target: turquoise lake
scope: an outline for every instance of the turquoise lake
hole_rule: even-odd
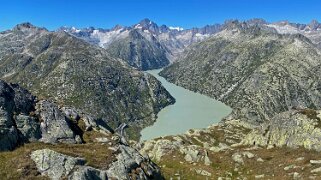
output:
[[[158,113],[158,117],[155,123],[151,126],[144,128],[141,132],[141,140],[147,140],[162,136],[170,135],[174,135],[183,133],[190,129],[200,128],[204,128],[212,124],[217,123],[223,118],[227,116],[232,110],[232,109],[221,102],[204,95],[190,91],[169,82],[157,74],[162,70],[152,70],[144,72],[150,74],[157,78],[172,96],[176,99],[176,103],[167,107],[163,109]]]

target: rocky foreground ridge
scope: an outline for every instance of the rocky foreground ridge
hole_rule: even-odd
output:
[[[321,149],[320,145],[321,141],[320,136],[321,131],[320,120],[321,112],[309,109],[302,109],[300,110],[291,110],[277,115],[268,123],[255,126],[238,119],[225,119],[225,121],[217,125],[213,125],[205,129],[192,129],[182,135],[161,137],[153,140],[146,141],[137,145],[142,154],[146,154],[158,164],[166,179],[176,178],[185,179],[217,179],[221,180],[226,179],[319,179],[321,172],[321,157],[320,153]]]
[[[193,179],[317,179],[321,172],[320,138],[321,128],[321,111],[309,109],[294,109],[278,114],[269,121],[259,125],[255,125],[239,119],[234,119],[230,116],[218,125],[213,125],[205,129],[198,130],[194,129],[180,135],[163,137],[139,143],[131,142],[133,147],[129,146],[123,137],[91,116],[75,108],[62,106],[47,100],[39,100],[27,91],[14,84],[10,84],[0,81],[1,122],[0,127],[0,149],[5,152],[0,152],[0,175],[6,179],[119,179],[168,179],[172,178]]]
[[[139,179],[162,178],[158,167],[147,157],[142,156],[138,151],[128,145],[122,136],[116,133],[106,125],[101,123],[90,115],[72,107],[62,106],[47,100],[39,100],[26,90],[14,84],[8,84],[1,80],[0,81],[0,150],[5,152],[0,152],[0,174],[3,179],[63,179],[67,178],[76,180],[83,179]]]

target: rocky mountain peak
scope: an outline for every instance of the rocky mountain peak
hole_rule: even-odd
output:
[[[149,30],[155,33],[159,32],[159,28],[158,25],[149,19],[148,18],[144,18],[146,19],[141,20],[138,24],[134,25],[134,28],[138,29]]]
[[[251,19],[253,20],[243,21],[243,22],[236,20],[232,20],[226,21],[223,25],[221,29],[225,29],[229,31],[237,31],[243,33],[245,33],[251,36],[254,36],[267,33],[277,33],[277,31],[273,28],[264,25],[267,23],[264,20],[260,19]]]
[[[282,25],[285,26],[283,25],[288,25],[289,23],[289,21],[287,20],[281,20],[283,21],[279,21],[274,24]]]
[[[235,19],[230,19],[232,20],[228,20],[224,22],[223,27],[225,29],[230,29],[228,30],[235,29],[241,26],[241,22]]]
[[[110,30],[115,31],[125,28],[121,25],[118,24],[116,25]]]
[[[95,30],[95,27],[89,26],[91,27],[84,28],[89,32],[91,32]]]
[[[159,28],[161,33],[166,33],[170,31],[170,28],[169,27],[165,25],[161,25]]]
[[[260,18],[252,18],[254,19],[247,20],[246,23],[252,25],[260,25],[267,24],[267,23],[264,19]]]
[[[199,33],[204,34],[213,34],[221,30],[222,26],[223,25],[217,24],[213,24],[215,25],[207,25],[201,28],[196,28],[192,29],[195,30]]]
[[[155,23],[149,19],[147,18],[145,18],[138,23],[141,24],[143,26],[148,26],[153,24],[157,24]]]
[[[24,22],[24,23],[19,24],[14,27],[18,29],[19,27],[20,29],[25,28],[37,28],[35,26],[28,22]]]
[[[40,28],[35,26],[29,22],[25,22],[20,24],[19,24],[14,27],[13,30],[22,31],[31,31],[40,30],[44,30],[48,31],[44,28]]]
[[[321,28],[321,24],[316,20],[315,19],[311,21],[310,24],[307,25],[313,30],[318,30],[316,29]]]

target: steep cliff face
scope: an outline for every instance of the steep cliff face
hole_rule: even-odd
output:
[[[0,151],[13,149],[17,146],[19,138],[17,129],[15,126],[15,122],[13,118],[13,113],[18,109],[14,100],[15,94],[15,92],[11,86],[2,81],[0,81],[0,107],[1,105],[0,114]],[[29,100],[32,101],[32,98]]]
[[[310,40],[301,35],[282,35],[275,33],[275,30],[245,23],[232,22],[224,30],[213,37],[203,42],[194,45],[186,51],[184,56],[177,62],[163,70],[160,74],[170,81],[191,90],[206,94],[224,102],[233,108],[235,117],[254,122],[261,122],[273,117],[276,114],[297,107],[320,107],[321,98],[320,87],[320,63],[321,53]]]
[[[143,127],[152,123],[155,115],[161,108],[174,102],[173,98],[169,94],[161,85],[158,81],[128,66],[125,62],[111,58],[103,49],[89,44],[64,32],[49,32],[44,29],[35,27],[30,24],[26,23],[17,26],[12,30],[0,33],[0,77],[10,82],[18,83],[29,90],[33,93],[41,98],[48,98],[59,102],[66,105],[70,105],[89,113],[115,127],[122,122],[129,123],[132,127],[132,134],[135,139],[139,136],[138,132]]]
[[[167,49],[157,41],[157,39],[152,35],[145,35],[149,38],[144,37],[138,30],[134,29],[127,34],[129,35],[125,38],[120,38],[112,42],[106,48],[107,52],[114,57],[116,57],[124,60],[131,66],[143,70],[156,69],[161,68],[169,64],[169,61],[166,55]]]

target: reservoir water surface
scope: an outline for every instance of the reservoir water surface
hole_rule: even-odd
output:
[[[232,109],[219,101],[213,99],[201,94],[193,92],[183,88],[169,82],[157,74],[162,70],[145,71],[157,78],[172,96],[176,99],[176,104],[168,106],[163,109],[158,113],[158,117],[156,121],[152,126],[144,128],[141,132],[141,140],[147,140],[161,136],[172,135],[183,133],[190,129],[199,128],[204,128],[212,124],[217,123],[224,117],[230,113]]]

